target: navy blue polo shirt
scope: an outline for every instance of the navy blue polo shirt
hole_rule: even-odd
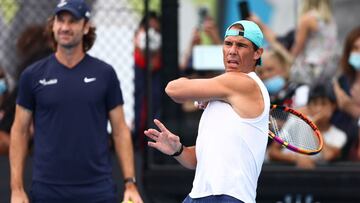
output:
[[[113,68],[99,59],[86,55],[74,68],[70,69],[61,64],[53,54],[29,66],[21,75],[17,100],[17,104],[33,112],[35,130],[34,135],[33,180],[55,184],[74,184],[91,183],[111,177],[111,154],[109,150],[109,136],[107,132],[108,113],[117,106],[123,104],[123,99],[119,81]]]

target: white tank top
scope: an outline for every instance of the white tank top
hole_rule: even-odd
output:
[[[262,114],[256,118],[246,119],[240,117],[229,104],[221,101],[210,101],[207,107],[204,111],[200,120],[197,140],[196,141],[196,149],[197,163],[193,187],[189,197],[196,198],[212,195],[219,195],[223,194],[231,196],[240,200],[246,203],[255,203],[257,183],[264,159],[268,137],[268,126],[270,102],[268,93],[264,85],[254,72],[247,74],[256,81],[260,88],[262,93],[265,108]]]

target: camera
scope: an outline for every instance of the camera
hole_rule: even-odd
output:
[[[240,14],[241,20],[243,20],[247,19],[250,15],[248,1],[244,0],[243,0],[238,3],[238,7]]]

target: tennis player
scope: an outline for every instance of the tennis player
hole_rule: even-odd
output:
[[[112,160],[109,145],[110,137],[107,132],[107,123],[109,119],[112,127],[112,136],[125,181],[124,202],[131,201],[137,203],[143,203],[135,184],[134,159],[130,133],[124,119],[122,94],[116,74],[113,68],[104,62],[85,53],[92,47],[95,40],[95,28],[89,24],[90,10],[83,0],[62,0],[55,9],[54,14],[49,21],[49,34],[55,49],[55,53],[29,66],[22,74],[20,79],[15,118],[11,131],[10,152],[11,174],[11,203],[28,203],[29,199],[24,189],[22,177],[27,150],[30,124],[34,124],[33,178],[31,192],[31,202],[72,203],[84,202],[89,203],[118,203],[118,199],[115,186],[112,180]]]
[[[180,103],[190,100],[195,101],[208,102],[200,120],[196,146],[185,147],[180,141],[180,137],[172,133],[158,120],[154,121],[160,130],[152,129],[145,130],[145,135],[154,140],[147,144],[168,155],[172,155],[185,167],[196,170],[192,191],[183,202],[188,203],[222,202],[233,203],[243,202],[250,203],[255,203],[257,183],[264,159],[268,137],[268,128],[270,101],[268,93],[264,85],[255,73],[256,66],[261,64],[261,56],[263,52],[263,34],[257,25],[250,21],[241,20],[234,23],[227,28],[223,48],[223,59],[225,67],[225,73],[211,79],[192,79],[182,78],[169,82],[166,88],[166,93],[176,102]]]

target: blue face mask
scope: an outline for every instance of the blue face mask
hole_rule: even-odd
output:
[[[269,93],[269,94],[273,95],[277,93],[282,89],[283,89],[286,83],[284,78],[280,76],[275,76],[271,78],[265,80],[264,83]]]
[[[355,70],[360,71],[360,52],[353,52],[350,54],[349,61],[348,59],[349,64],[355,68]]]
[[[0,95],[1,95],[7,90],[7,86],[5,80],[4,79],[0,79]]]

